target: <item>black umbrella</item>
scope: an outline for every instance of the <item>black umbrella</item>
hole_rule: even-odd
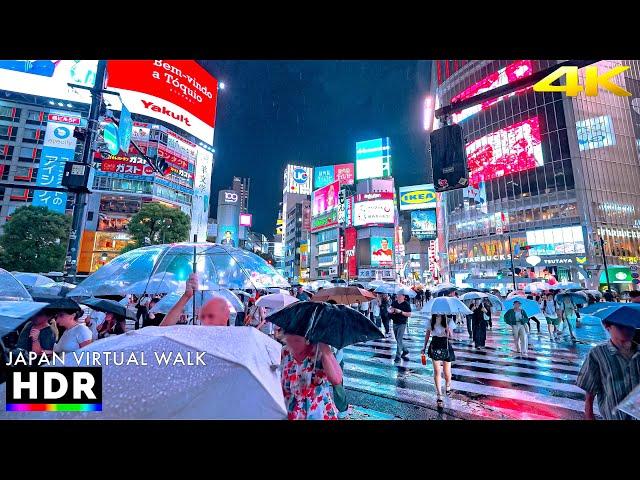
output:
[[[437,297],[445,296],[449,296],[451,292],[457,291],[460,289],[454,288],[446,288],[436,292],[435,295]]]
[[[371,320],[359,312],[344,305],[336,305],[325,303],[303,301],[292,304],[269,316],[269,321],[279,326],[287,333],[303,336],[313,343],[324,343],[339,349],[349,345],[375,339],[380,339],[385,337]]]
[[[61,297],[50,301],[50,305],[46,308],[49,310],[60,311],[82,311],[80,305],[75,301],[69,298],[65,297]],[[37,298],[45,298],[41,296]]]
[[[30,319],[44,309],[48,308],[50,304],[39,302],[1,302],[5,305],[0,306],[0,338],[18,329]],[[16,307],[12,308],[12,303]]]
[[[115,301],[106,299],[91,297],[91,298],[81,301],[82,304],[88,306],[94,310],[106,313],[112,313],[119,316],[124,318],[128,316],[128,317],[133,319],[126,308],[126,307]]]

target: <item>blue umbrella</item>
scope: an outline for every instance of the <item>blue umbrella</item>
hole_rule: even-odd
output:
[[[583,305],[588,303],[588,298],[587,294],[582,292],[578,292],[564,291],[556,295],[556,301],[563,301],[568,297],[574,304],[579,305]]]
[[[505,311],[511,309],[516,301],[520,302],[522,308],[529,317],[537,314],[541,314],[542,312],[540,305],[536,301],[528,299],[521,297],[514,297],[513,299],[507,300],[503,303]]]
[[[607,307],[603,309],[593,312],[592,315],[600,318],[603,322],[606,321],[613,324],[635,328],[640,328],[640,304],[623,304],[617,303],[616,305]]]
[[[598,302],[580,309],[580,314],[592,314],[596,311],[620,305],[620,303],[616,302]]]

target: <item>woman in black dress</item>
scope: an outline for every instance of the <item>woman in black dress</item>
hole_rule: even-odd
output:
[[[478,301],[473,304],[471,309],[473,313],[472,318],[473,341],[474,341],[475,348],[484,349],[486,340],[486,329],[487,323],[484,317],[487,312],[481,301]]]
[[[451,395],[451,362],[455,361],[455,355],[450,340],[453,336],[453,331],[456,323],[452,320],[447,321],[447,315],[433,314],[430,321],[427,325],[424,344],[421,354],[424,355],[427,350],[427,346],[430,336],[434,337],[428,347],[428,356],[432,360],[437,398],[437,407],[440,411],[444,406],[441,387],[441,371],[444,370],[446,395]]]

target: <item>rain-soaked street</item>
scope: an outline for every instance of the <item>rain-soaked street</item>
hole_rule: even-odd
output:
[[[464,327],[457,333],[454,348],[457,356],[452,369],[452,396],[445,397],[445,408],[441,414],[436,411],[436,397],[431,362],[424,367],[419,359],[423,341],[425,316],[416,312],[409,322],[409,333],[405,335],[405,344],[410,350],[409,360],[394,364],[395,344],[393,337],[345,348],[345,383],[354,411],[350,418],[357,419],[583,419],[584,392],[574,384],[583,361],[591,346],[604,340],[606,336],[604,329],[596,322],[583,322],[576,332],[579,342],[574,344],[569,341],[550,343],[544,322],[539,335],[532,321],[533,333],[529,336],[530,349],[528,358],[517,358],[514,352],[510,327],[494,317],[492,330],[487,330],[486,351],[475,350]]]

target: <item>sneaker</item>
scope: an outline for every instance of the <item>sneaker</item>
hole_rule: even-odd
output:
[[[402,361],[401,360],[400,356],[398,356],[396,355],[394,359],[394,362],[398,363],[398,362]]]
[[[409,360],[409,352],[403,352],[403,354],[401,356],[402,359]]]

